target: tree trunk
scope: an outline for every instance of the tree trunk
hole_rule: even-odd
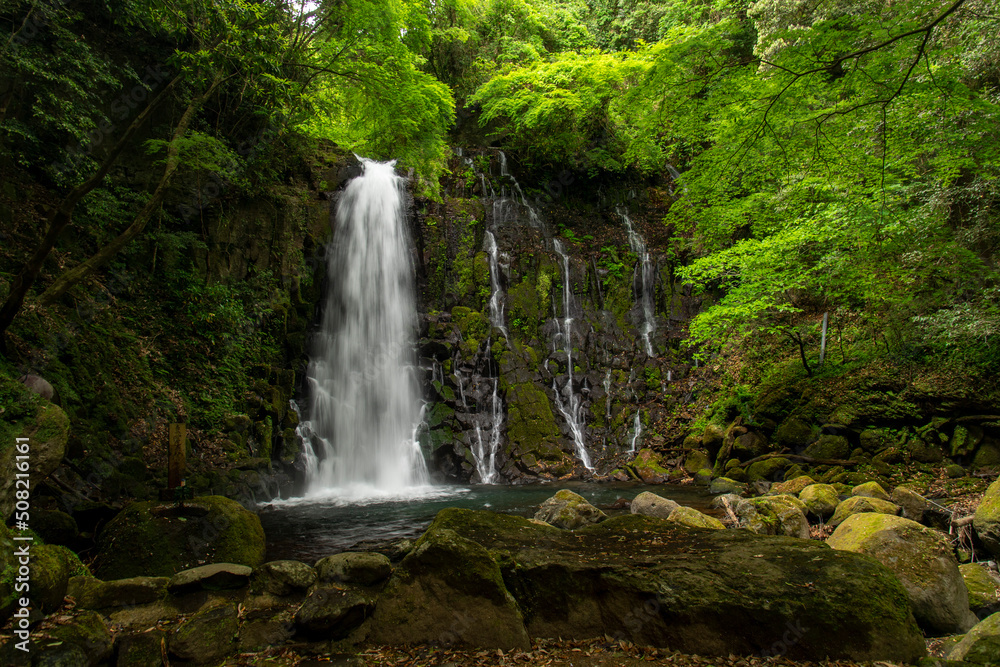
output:
[[[166,165],[162,176],[152,196],[136,216],[130,226],[117,237],[84,262],[60,275],[40,297],[40,305],[49,306],[69,290],[106,263],[126,245],[143,231],[148,221],[159,208],[170,182],[180,163],[178,141],[183,138],[198,109],[214,91],[220,80],[218,75],[205,92],[193,100],[185,110],[178,123],[167,147]]]
[[[25,297],[31,286],[37,278],[45,259],[66,227],[71,223],[73,210],[80,200],[101,183],[114,164],[121,153],[130,142],[138,130],[167,97],[169,93],[181,79],[183,75],[178,75],[166,85],[162,91],[154,98],[132,122],[119,140],[112,148],[98,169],[92,176],[69,192],[50,215],[45,236],[30,258],[26,261],[12,283],[7,297],[0,309],[0,352],[6,353],[6,331],[22,308]]]

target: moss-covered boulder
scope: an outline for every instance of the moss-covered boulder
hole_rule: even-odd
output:
[[[73,552],[63,546],[42,544],[31,547],[30,554],[30,599],[46,613],[52,612],[61,606],[68,589],[68,582],[73,576],[90,574],[87,569]]]
[[[704,468],[711,468],[711,461],[707,453],[702,449],[696,449],[688,452],[685,456],[682,468],[688,473],[692,475]]]
[[[677,502],[662,497],[656,494],[649,492],[642,492],[635,497],[630,505],[630,512],[633,514],[639,514],[656,518],[667,519],[672,512],[680,506]]]
[[[332,639],[344,638],[370,616],[375,606],[375,600],[373,596],[363,591],[335,586],[319,586],[310,592],[306,599],[295,613],[295,625],[306,635],[313,638]]]
[[[789,417],[779,425],[774,434],[773,438],[777,444],[783,447],[795,448],[807,445],[815,439],[815,435],[818,430],[804,420],[794,417]]]
[[[854,486],[851,492],[851,496],[856,496],[874,498],[886,501],[889,501],[889,495],[878,482],[870,481]]]
[[[890,571],[872,559],[835,551],[816,541],[754,535],[746,531],[689,529],[640,515],[623,515],[570,533],[533,523],[521,517],[454,508],[441,511],[427,533],[449,532],[484,549],[476,563],[499,563],[498,582],[515,597],[530,636],[580,639],[609,636],[690,653],[719,656],[758,654],[791,637],[785,658],[800,659],[912,660],[924,654],[924,642],[912,616],[904,589]],[[466,616],[453,605],[454,613],[424,612],[437,619],[434,635],[451,639],[461,627],[474,626],[479,615]],[[426,562],[424,578],[441,569],[454,574],[456,585],[468,579],[456,571],[457,559],[443,556]],[[395,626],[409,636],[409,617],[396,619]],[[378,620],[382,605],[393,598],[384,594],[374,615]],[[461,570],[482,566],[465,562]]]
[[[171,576],[176,573],[205,563],[224,562],[256,567],[264,561],[265,537],[259,518],[236,502],[220,496],[198,497],[181,508],[175,505],[149,502],[133,503],[120,512],[101,532],[98,541],[99,549],[94,565],[95,575],[107,580],[141,576]]]
[[[572,530],[587,525],[601,521],[608,517],[605,513],[588,502],[584,497],[564,488],[542,503],[534,518],[556,527]]]
[[[253,569],[244,565],[232,563],[214,563],[180,571],[168,579],[167,590],[174,596],[200,591],[220,591],[241,589],[249,585]]]
[[[737,505],[735,511],[742,527],[761,535],[782,535],[804,539],[809,538],[809,524],[805,514],[805,505],[796,497],[789,495],[776,495],[741,500]]]
[[[829,523],[833,526],[837,526],[849,517],[855,514],[866,513],[877,513],[889,515],[898,515],[899,507],[891,502],[862,496],[854,496],[839,503]]]
[[[381,596],[372,618],[369,639],[375,643],[435,643],[495,648],[528,648],[529,642],[520,609],[506,586],[498,563],[483,545],[458,533],[440,519],[448,510],[443,511],[396,569]],[[561,529],[534,524],[525,519],[519,519],[535,535],[560,535]]]
[[[169,640],[169,651],[173,656],[197,665],[216,664],[235,650],[236,646],[235,642],[239,626],[237,608],[232,604],[222,604],[197,612],[173,632]]]
[[[898,486],[891,493],[889,500],[900,507],[900,515],[908,519],[919,522],[923,522],[924,512],[931,509],[931,503],[914,491],[904,486]]]
[[[251,586],[254,593],[266,593],[278,596],[285,596],[305,591],[315,584],[317,580],[317,573],[315,569],[307,564],[294,560],[279,560],[265,563],[253,570]]]
[[[898,576],[910,598],[916,620],[928,633],[940,635],[964,632],[975,624],[977,618],[970,612],[968,592],[949,543],[943,535],[902,517],[876,513],[863,513],[850,516],[840,525],[827,541],[832,548],[873,556]]]
[[[370,552],[344,552],[323,558],[316,562],[315,566],[319,581],[325,583],[354,584],[365,586],[372,586],[386,580],[390,575],[392,570],[391,563],[388,557],[380,553]]]
[[[805,475],[801,475],[772,485],[769,493],[773,495],[793,495],[798,496],[801,491],[808,486],[816,483],[811,477]]]
[[[1000,479],[996,479],[987,489],[974,515],[973,526],[978,536],[989,553],[994,556],[1000,556]]]
[[[960,571],[968,591],[970,609],[978,618],[983,619],[1000,610],[1000,581],[981,563],[967,563],[959,566]]]
[[[37,483],[50,475],[61,462],[64,457],[69,436],[69,418],[59,406],[44,403],[32,415],[12,424],[4,440],[0,445],[0,520],[6,520],[15,509],[18,455],[28,455],[27,467],[31,474],[28,478],[29,489],[33,489]],[[28,438],[28,443],[14,443],[14,437]]]
[[[774,457],[755,462],[749,465],[746,470],[747,476],[747,481],[751,483],[759,481],[769,481],[773,482],[781,479],[785,469],[789,467],[790,463],[788,459],[781,457]]]
[[[667,481],[670,472],[663,466],[660,455],[649,448],[641,448],[629,466],[642,481],[648,484],[652,484],[661,483]]]
[[[669,522],[692,528],[702,528],[718,530],[726,528],[723,523],[717,519],[692,508],[684,506],[680,506],[672,512],[666,520]]]
[[[58,624],[33,632],[31,646],[34,665],[53,667],[59,666],[90,667],[106,663],[112,653],[112,635],[106,622],[99,614],[93,611],[82,611],[60,619]],[[0,661],[5,657],[0,655]]]
[[[981,621],[966,634],[947,656],[949,661],[963,661],[957,664],[970,665],[995,665],[1000,664],[1000,613],[996,613]]]
[[[165,597],[169,577],[139,577],[110,581],[105,581],[89,576],[75,576],[69,579],[67,595],[74,599],[78,608],[84,609],[101,610],[125,606],[144,605]]]
[[[712,480],[709,486],[709,493],[714,495],[729,494],[741,494],[745,492],[747,487],[744,483],[725,477],[720,477]]]
[[[851,447],[849,442],[846,437],[839,435],[835,435],[823,434],[816,441],[808,446],[803,452],[804,455],[816,459],[845,459],[850,455]]]
[[[811,484],[800,491],[799,498],[805,506],[807,513],[824,520],[831,517],[840,503],[840,499],[836,487],[828,484]]]
[[[76,522],[73,517],[61,511],[55,510],[38,510],[31,513],[31,527],[46,543],[72,546],[76,544],[79,534],[79,530]]]

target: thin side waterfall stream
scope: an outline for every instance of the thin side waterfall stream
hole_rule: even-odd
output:
[[[638,269],[640,282],[639,301],[643,314],[643,321],[640,332],[646,354],[650,357],[654,356],[650,335],[655,331],[655,319],[653,303],[653,266],[644,240],[640,234],[634,230],[631,220],[623,207],[619,207],[615,210],[625,223],[630,248],[638,257],[640,261]]]
[[[398,494],[428,486],[428,472],[414,435],[422,417],[412,348],[416,316],[408,235],[403,210],[403,179],[394,173],[394,162],[382,163],[362,159],[363,174],[349,182],[336,207],[334,237],[328,253],[329,292],[308,375],[311,399],[306,442],[315,461],[310,467],[307,495],[361,497]]]
[[[566,420],[572,434],[578,458],[588,470],[594,471],[585,443],[583,418],[580,411],[582,399],[574,390],[572,347],[572,287],[570,279],[569,258],[560,242],[557,238],[554,242],[554,250],[562,259],[564,283],[563,290],[564,298],[563,319],[561,323],[557,317],[556,321],[567,358],[567,368],[568,378],[562,390],[559,389],[555,379],[553,381],[553,390],[558,410]]]

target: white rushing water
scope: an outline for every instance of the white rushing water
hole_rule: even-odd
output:
[[[655,330],[655,317],[653,303],[653,288],[654,280],[652,263],[644,239],[634,229],[626,210],[622,207],[617,207],[616,211],[622,218],[625,224],[631,250],[640,258],[639,272],[640,286],[639,304],[643,313],[643,322],[640,328],[640,334],[647,356],[652,357],[653,351],[650,336]]]
[[[587,469],[594,470],[585,446],[584,425],[581,413],[582,397],[575,393],[574,386],[572,348],[572,293],[569,268],[569,259],[560,241],[555,238],[553,247],[562,260],[563,268],[563,320],[556,319],[559,337],[563,342],[565,352],[567,356],[567,365],[568,379],[561,392],[554,378],[553,385],[557,408],[566,420],[572,433],[578,457]]]
[[[642,427],[640,415],[640,412],[637,410],[634,416],[633,435],[631,441],[630,449],[627,451],[630,453],[636,452],[638,443],[642,433]]]
[[[509,344],[509,335],[504,320],[504,294],[501,286],[499,272],[498,247],[492,231],[485,231],[485,242],[489,258],[489,267],[491,287],[491,295],[489,303],[491,324],[502,332],[505,338]]]
[[[337,204],[334,237],[328,253],[329,290],[320,332],[308,371],[311,399],[310,421],[303,431],[318,447],[308,480],[307,495],[358,498],[405,493],[408,488],[418,495],[428,483],[428,474],[416,437],[421,421],[421,406],[414,368],[413,341],[416,317],[408,234],[403,209],[403,180],[395,174],[393,164],[362,160],[364,173],[349,183]],[[312,453],[307,436],[307,462]]]

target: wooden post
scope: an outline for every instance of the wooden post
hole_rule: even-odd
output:
[[[828,326],[828,319],[829,313],[825,312],[823,316],[822,325],[821,348],[820,350],[819,365],[822,365],[824,361]]]
[[[169,424],[168,472],[168,488],[173,489],[181,486],[185,473],[186,424],[180,423]]]

